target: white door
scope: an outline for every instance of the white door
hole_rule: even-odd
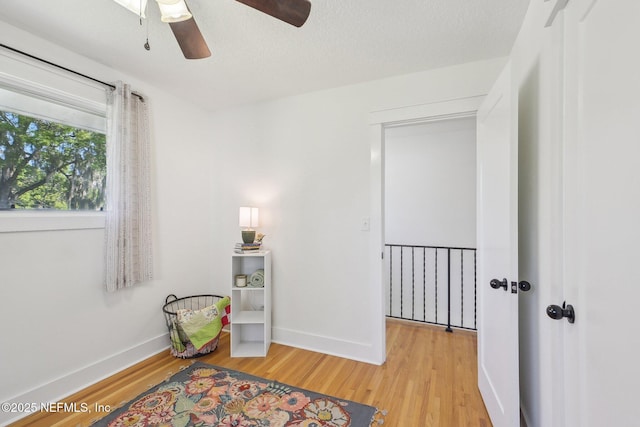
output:
[[[566,301],[575,307],[576,319],[573,325],[561,320],[557,327],[565,328],[566,339],[564,365],[566,374],[567,406],[565,426],[587,427],[639,425],[638,402],[640,335],[638,331],[638,304],[640,300],[640,243],[640,48],[640,2],[636,0],[571,0],[565,10],[567,68],[566,77],[567,144],[565,150],[565,238],[566,244],[564,284]]]
[[[494,427],[513,427],[519,425],[519,371],[518,348],[518,255],[517,144],[517,97],[511,89],[510,65],[506,66],[477,113],[477,163],[478,182],[477,195],[478,299],[478,385]],[[497,290],[490,285],[493,280]]]

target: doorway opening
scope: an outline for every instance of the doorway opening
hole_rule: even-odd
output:
[[[387,197],[385,190],[385,171],[386,167],[385,150],[387,136],[387,131],[397,127],[425,124],[458,119],[466,119],[475,120],[475,116],[484,96],[469,97],[439,102],[372,112],[369,116],[371,145],[370,176],[371,215],[370,256],[371,285],[373,293],[372,308],[372,320],[377,326],[375,331],[373,351],[377,354],[381,364],[386,358],[386,339],[385,332],[387,307],[389,303],[385,284],[389,273],[385,267],[385,253],[387,240],[385,222],[385,201]],[[474,315],[467,315],[467,319],[472,319]],[[412,194],[416,186],[411,186]],[[467,304],[467,308],[474,306]]]
[[[385,289],[385,316],[390,317],[445,326],[447,331],[457,328],[476,330],[476,124],[475,115],[429,120],[415,123],[384,127],[384,145],[383,149],[384,175]]]

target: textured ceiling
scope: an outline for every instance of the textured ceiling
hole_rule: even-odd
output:
[[[44,38],[99,62],[164,88],[205,108],[211,110],[461,63],[508,55],[530,0],[312,0],[311,16],[303,27],[296,28],[261,13],[233,0],[187,0],[213,55],[205,60],[185,60],[167,24],[160,23],[158,7],[153,0],[147,6],[147,23],[140,27],[138,17],[110,0],[1,0],[0,20]],[[150,52],[142,48],[149,31]]]

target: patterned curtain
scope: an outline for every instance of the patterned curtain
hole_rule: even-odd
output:
[[[129,85],[118,82],[115,89],[108,94],[107,149],[106,222],[105,250],[106,258],[105,282],[107,291],[111,292],[153,279],[153,271],[151,233],[150,172],[150,148],[147,105],[142,98],[132,93]]]

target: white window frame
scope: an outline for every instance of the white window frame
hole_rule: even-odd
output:
[[[36,102],[43,99],[67,109],[76,109],[87,117],[104,114],[105,120],[104,129],[100,129],[94,119],[88,127],[92,130],[106,132],[106,104],[105,87],[12,52],[0,49],[0,88],[33,97]],[[48,210],[16,210],[0,211],[0,233],[94,229],[103,229],[105,225],[105,212],[96,211]],[[62,117],[45,117],[45,119],[75,125]],[[27,115],[31,113],[19,107],[17,113]],[[17,110],[16,105],[11,110]]]
[[[32,232],[37,231],[82,230],[80,229],[104,229],[105,225],[105,216],[104,212],[96,211],[74,211],[38,210],[21,210],[19,211],[11,210],[0,212],[0,233]]]

